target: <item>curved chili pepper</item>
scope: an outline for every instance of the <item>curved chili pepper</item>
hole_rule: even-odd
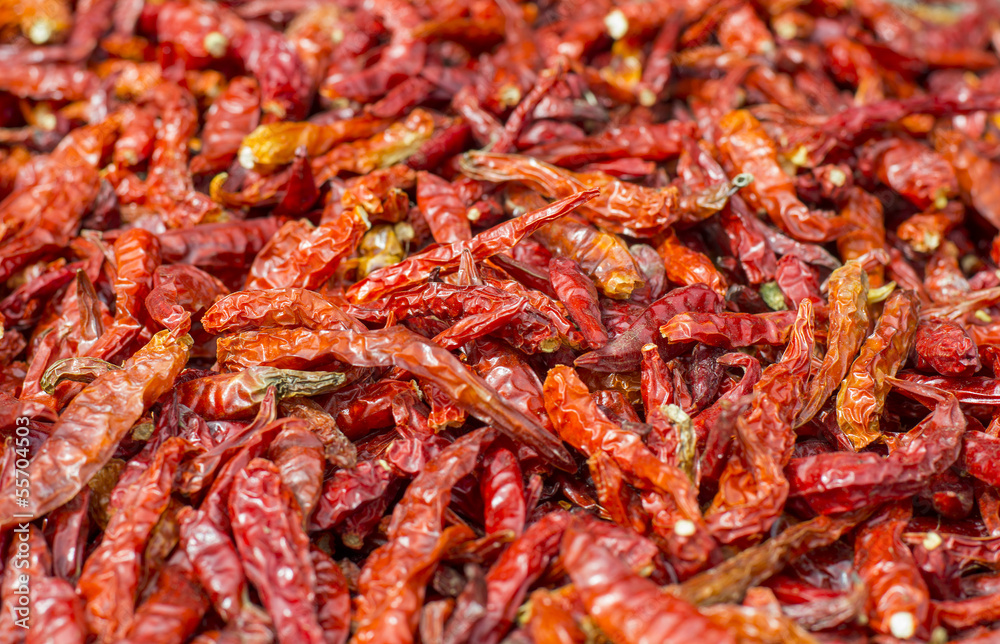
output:
[[[675,521],[669,533],[671,554],[681,561],[689,561],[696,565],[705,562],[714,547],[712,539],[708,534],[690,481],[684,473],[674,466],[662,463],[642,442],[638,435],[624,430],[608,420],[590,397],[586,386],[571,367],[558,366],[549,372],[544,387],[546,408],[560,437],[589,456],[599,451],[606,451],[636,484],[663,494],[675,505]]]
[[[313,331],[306,333],[284,333],[278,330],[267,332],[250,332],[230,337],[231,341],[220,348],[220,362],[229,365],[270,362],[286,353],[299,337],[301,349],[292,351],[300,355],[308,351],[318,358],[322,356],[357,366],[383,366],[394,365],[436,385],[461,407],[487,422],[495,422],[500,430],[506,432],[516,441],[526,443],[554,465],[572,471],[575,467],[569,455],[553,436],[512,406],[501,399],[477,376],[471,373],[448,352],[425,339],[398,326],[370,332],[336,331]]]
[[[453,286],[445,283],[435,282],[388,295],[378,307],[377,313],[369,313],[359,308],[354,310],[358,317],[370,322],[383,321],[388,314],[400,319],[406,319],[421,313],[432,315],[440,319],[454,322],[453,326],[434,337],[436,343],[447,348],[458,346],[487,333],[492,333],[526,353],[551,352],[559,347],[558,330],[547,318],[530,306],[526,299],[490,285]]]
[[[618,641],[629,643],[650,642],[686,642],[701,638],[720,643],[735,641],[732,634],[711,624],[688,602],[661,591],[654,583],[635,574],[584,530],[582,525],[575,523],[568,527],[563,539],[562,558],[568,573],[587,610],[603,631]]]
[[[368,557],[358,582],[357,618],[359,625],[351,640],[355,644],[376,641],[412,641],[417,625],[418,611],[425,585],[450,538],[443,524],[444,511],[456,483],[473,470],[478,452],[493,438],[489,429],[482,429],[466,435],[441,452],[410,485],[394,512],[388,531],[389,541]]]
[[[510,531],[517,537],[523,532],[526,518],[524,491],[521,469],[513,453],[503,448],[491,448],[484,457],[487,464],[481,484],[482,494],[485,507],[484,524],[487,534],[505,530]]]
[[[183,335],[190,332],[192,323],[198,320],[203,312],[220,297],[229,293],[229,289],[220,281],[207,273],[193,266],[183,264],[158,267],[153,277],[153,288],[146,297],[145,306],[150,318],[177,335]]]
[[[838,217],[829,217],[824,213],[810,211],[796,196],[792,180],[779,165],[777,158],[777,150],[773,142],[764,131],[759,121],[746,110],[738,110],[727,114],[719,124],[721,135],[718,144],[721,153],[737,171],[751,174],[754,178],[747,190],[747,200],[751,206],[764,209],[773,222],[794,238],[801,241],[814,242],[831,241],[847,230],[846,222]]]
[[[142,305],[152,289],[154,273],[160,263],[159,243],[156,237],[142,229],[132,229],[116,240],[114,247],[116,258],[117,277],[115,281],[115,321],[91,348],[90,355],[111,360],[129,348],[131,343],[139,339],[144,328],[140,318]]]
[[[363,326],[333,303],[314,292],[303,288],[291,287],[280,289],[245,290],[230,294],[220,299],[206,312],[201,321],[204,328],[211,333],[235,333],[251,329],[278,326],[303,326],[314,329],[335,328],[347,328],[363,330]]]
[[[214,608],[226,621],[234,619],[238,615],[246,587],[245,577],[236,548],[228,534],[214,524],[208,514],[186,508],[179,515],[179,546],[186,559],[187,574],[183,575],[189,585],[195,580],[200,581]]]
[[[135,597],[139,587],[139,566],[138,553],[144,549],[150,532],[165,509],[170,497],[174,476],[188,446],[181,438],[169,438],[155,451],[148,469],[127,489],[121,490],[122,482],[112,494],[123,494],[122,507],[109,521],[100,545],[86,560],[78,585],[78,590],[85,602],[85,612],[89,630],[97,635],[101,641],[110,641],[123,637],[134,621]],[[123,557],[123,553],[132,553],[131,557]]]
[[[7,517],[17,513],[40,516],[61,505],[77,494],[95,472],[110,459],[122,438],[151,403],[172,386],[174,380],[186,362],[191,341],[189,337],[175,338],[164,332],[157,333],[149,343],[126,362],[123,369],[106,373],[85,388],[61,414],[50,435],[30,464],[28,474],[37,473],[29,507],[17,512],[12,510],[3,515]],[[66,472],[59,477],[43,476],[40,472]],[[10,526],[14,519],[10,518],[3,521],[3,526]],[[11,483],[10,504],[14,498]]]
[[[500,635],[514,620],[514,610],[522,601],[533,581],[543,574],[551,561],[558,553],[563,534],[572,517],[564,511],[556,511],[543,516],[525,530],[504,552],[485,576],[486,592],[485,613],[465,624],[453,617],[445,632],[444,641],[474,640],[494,643],[500,640]],[[469,603],[460,597],[455,607],[454,616],[460,616],[470,609]]]
[[[416,154],[431,137],[435,129],[435,122],[429,113],[421,109],[416,109],[405,119],[394,123],[371,137],[338,145],[325,154],[312,159],[312,166],[317,185],[321,185],[332,179],[342,172],[365,174],[406,161],[410,156]]]
[[[907,358],[914,344],[920,301],[910,292],[896,290],[887,300],[873,332],[863,344],[858,355],[849,369],[836,399],[838,425],[856,451],[862,449],[880,436],[879,419],[891,386],[886,378],[894,377]]]
[[[325,553],[314,546],[309,549],[316,576],[316,592],[317,616],[324,635],[325,644],[344,644],[347,640],[350,630],[350,598],[347,581],[339,566]]]
[[[776,512],[787,497],[789,484],[781,468],[789,462],[794,441],[793,423],[805,393],[813,341],[813,321],[811,300],[803,300],[799,306],[790,341],[780,361],[766,368],[753,390],[754,398],[750,411],[737,422],[737,436],[741,447],[730,459],[719,481],[720,489],[706,515],[706,520],[720,540],[728,542],[757,531],[756,525],[770,526],[777,518]]]
[[[827,342],[827,352],[819,369],[809,385],[804,405],[794,425],[798,427],[812,419],[834,390],[842,381],[850,366],[850,362],[861,346],[868,331],[869,318],[867,307],[868,285],[867,274],[860,262],[849,262],[831,274],[828,284],[830,308],[830,325]]]
[[[791,498],[801,498],[815,511],[823,513],[841,512],[870,505],[878,501],[903,498],[922,488],[929,477],[944,470],[958,458],[962,434],[965,430],[966,422],[953,395],[920,384],[886,378],[892,385],[936,401],[935,408],[929,416],[904,436],[899,447],[886,457],[871,453],[833,452],[792,460],[786,469]]]
[[[435,241],[441,244],[466,241],[472,238],[467,205],[463,201],[457,189],[449,182],[433,174],[426,172],[419,172],[417,183],[417,203],[430,228]]]
[[[726,279],[716,268],[708,257],[696,250],[690,248],[680,241],[671,230],[657,247],[657,251],[662,258],[666,269],[666,275],[671,282],[681,285],[705,284],[724,297],[727,288]]]
[[[310,554],[308,537],[301,526],[301,517],[291,493],[284,487],[276,467],[268,461],[255,459],[234,479],[229,498],[229,511],[235,543],[248,579],[256,588],[272,619],[279,640],[323,644],[325,640],[318,619],[315,603],[316,574]]]
[[[269,123],[257,127],[243,138],[238,153],[241,166],[252,168],[259,164],[265,167],[283,165],[293,162],[297,150],[305,145],[307,157],[317,157],[327,152],[338,144],[358,139],[368,138],[382,131],[389,125],[388,121],[367,116],[356,117],[327,124],[316,124],[309,122],[290,122],[286,121]]]
[[[732,193],[744,184],[727,182],[687,196],[674,187],[655,190],[616,180],[602,173],[576,173],[521,156],[479,152],[465,155],[461,163],[462,171],[472,178],[491,181],[520,181],[550,198],[565,198],[582,190],[600,188],[601,192],[592,202],[581,207],[581,211],[592,223],[613,232],[643,237],[655,235],[684,217],[697,221],[721,210]]]
[[[699,574],[683,582],[678,591],[679,596],[697,605],[708,605],[739,600],[746,590],[780,571],[791,561],[814,549],[821,548],[834,542],[844,533],[866,518],[867,514],[863,511],[836,517],[820,516],[787,528],[775,537],[745,550],[715,567]]]
[[[202,151],[191,160],[190,169],[193,174],[223,171],[236,157],[245,138],[257,128],[259,122],[260,100],[259,84],[253,78],[241,77],[232,81],[207,110],[202,135]]]
[[[620,299],[626,297],[643,284],[643,276],[639,271],[635,260],[619,237],[599,230],[572,217],[567,217],[548,224],[535,232],[533,237],[539,241],[553,254],[577,261],[582,269],[592,278],[597,286],[606,296]]]
[[[333,274],[341,262],[356,248],[363,234],[370,226],[363,209],[357,207],[345,212],[333,221],[315,226],[305,220],[287,222],[264,246],[253,261],[246,284],[247,289],[267,289],[293,287],[316,289],[325,283]]]

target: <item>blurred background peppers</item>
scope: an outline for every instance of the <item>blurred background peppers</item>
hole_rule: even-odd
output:
[[[0,642],[551,644],[997,642],[1000,625],[1000,6],[994,0],[934,1],[610,0],[508,0],[279,2],[18,0],[0,7]],[[29,630],[17,621],[22,575],[28,575]]]

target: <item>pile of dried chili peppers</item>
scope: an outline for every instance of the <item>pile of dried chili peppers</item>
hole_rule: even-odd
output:
[[[573,644],[1000,642],[1000,4],[993,0],[944,2],[885,0],[228,0],[10,0],[0,4],[0,643]]]

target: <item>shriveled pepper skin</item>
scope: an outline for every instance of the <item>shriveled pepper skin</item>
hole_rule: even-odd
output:
[[[885,378],[895,376],[906,360],[914,344],[918,325],[920,302],[910,291],[895,291],[886,302],[874,330],[861,347],[860,351],[847,373],[836,399],[838,424],[854,450],[861,450],[880,436],[879,419],[890,387]]]
[[[635,574],[611,553],[600,545],[578,524],[570,524],[563,539],[563,559],[568,573],[589,613],[605,633],[617,641],[632,644],[660,642],[686,642],[701,639],[723,643],[736,641],[731,634],[714,625],[697,612],[694,606],[681,599],[662,592],[654,583]]]
[[[72,498],[111,457],[121,440],[150,404],[171,388],[176,377],[187,361],[191,341],[189,337],[174,338],[165,330],[154,336],[148,344],[127,361],[123,369],[108,372],[83,389],[65,410],[29,466],[28,476],[36,476],[29,504],[26,508],[15,509],[14,482],[3,485],[10,493],[0,504],[6,508],[2,525],[7,528],[15,523],[14,514],[41,516]],[[55,478],[42,474],[51,471],[64,471],[66,476]]]
[[[789,486],[783,470],[791,457],[794,438],[792,424],[801,407],[810,365],[810,356],[813,344],[813,310],[810,300],[803,300],[799,306],[790,341],[780,361],[768,367],[754,387],[754,400],[748,414],[740,418],[737,425],[737,436],[741,448],[730,459],[720,478],[720,488],[706,514],[706,520],[714,533],[722,542],[730,542],[759,530],[758,526],[770,526],[778,517],[778,510],[787,498]]]

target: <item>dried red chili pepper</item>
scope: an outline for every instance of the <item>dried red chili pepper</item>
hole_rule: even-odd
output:
[[[602,193],[588,204],[581,207],[581,211],[592,223],[613,232],[643,237],[655,235],[681,219],[699,221],[721,210],[731,194],[748,183],[746,178],[722,183],[691,194],[683,194],[673,186],[660,190],[653,190],[629,183],[618,181],[603,173],[576,173],[521,156],[490,153],[468,153],[461,162],[462,172],[475,179],[500,182],[507,181],[520,181],[547,197],[561,199],[584,190],[600,188]]]
[[[895,291],[888,298],[872,333],[861,347],[860,352],[849,369],[836,399],[838,425],[849,441],[853,449],[860,450],[880,436],[879,419],[891,386],[886,379],[894,377],[907,358],[914,344],[919,310],[919,301],[910,291]]]
[[[350,621],[348,617],[351,609],[348,582],[340,568],[326,553],[314,546],[309,549],[316,576],[316,593],[317,615],[326,644],[342,644],[347,641],[350,630]]]
[[[671,318],[669,322],[660,328],[660,334],[671,343],[690,342],[698,342],[727,349],[756,345],[781,345],[786,343],[796,318],[795,311],[777,311],[761,314],[739,313],[711,313],[701,312],[681,313]]]
[[[253,78],[240,77],[233,80],[215,100],[205,114],[205,123],[202,134],[202,148],[199,154],[192,159],[190,166],[191,172],[196,174],[222,171],[235,159],[243,141],[259,125],[260,94],[259,85]]]
[[[814,417],[836,387],[842,382],[850,367],[850,363],[861,346],[868,331],[869,319],[867,306],[868,288],[867,274],[860,262],[849,262],[832,273],[828,282],[829,293],[830,319],[826,355],[816,374],[811,380],[803,409],[799,413],[795,426],[799,427]]]
[[[508,432],[517,441],[524,442],[560,468],[574,469],[571,459],[562,446],[535,422],[498,397],[479,377],[471,373],[449,353],[418,335],[397,326],[365,333],[346,331],[310,332],[310,337],[301,333],[290,335],[272,331],[240,334],[224,347],[220,347],[220,362],[232,365],[254,362],[258,364],[272,360],[266,353],[281,346],[282,354],[290,348],[286,340],[303,337],[302,350],[308,349],[310,344],[329,360],[337,359],[356,366],[381,366],[394,365],[438,385],[452,399],[475,416],[497,423],[498,429]]]
[[[879,501],[904,498],[923,487],[929,477],[949,467],[958,457],[960,438],[967,426],[954,395],[919,384],[887,378],[893,385],[935,401],[934,410],[928,417],[903,437],[898,448],[885,457],[872,453],[833,452],[792,460],[785,471],[791,487],[790,498],[801,498],[815,511],[822,513],[842,512],[870,505]]]
[[[812,242],[833,240],[842,233],[847,232],[846,222],[836,217],[830,217],[824,213],[811,211],[796,197],[791,179],[778,164],[776,148],[758,121],[746,110],[729,113],[720,123],[721,136],[718,144],[721,152],[732,166],[739,171],[752,175],[754,179],[748,188],[747,199],[751,206],[764,209],[772,220],[791,236],[799,240]]]
[[[549,372],[544,387],[546,408],[560,437],[589,456],[599,451],[608,450],[609,454],[636,485],[664,494],[674,505],[671,530],[663,537],[670,540],[670,552],[677,559],[695,567],[705,563],[713,548],[712,538],[708,534],[689,478],[675,466],[663,463],[644,445],[638,435],[622,429],[607,419],[590,397],[586,386],[571,367],[558,366]]]
[[[389,314],[398,319],[408,319],[421,313],[454,323],[451,327],[434,337],[435,343],[450,349],[489,333],[504,339],[513,346],[527,353],[552,352],[560,346],[557,328],[550,320],[530,306],[526,299],[490,285],[453,286],[445,283],[434,282],[388,295],[375,311],[366,311],[360,308],[352,309],[358,318],[371,322],[384,321]]]
[[[88,629],[104,641],[116,639],[128,632],[134,620],[134,600],[139,587],[139,552],[144,549],[150,532],[166,507],[177,468],[188,446],[181,438],[169,438],[152,453],[148,469],[124,490],[121,481],[112,495],[122,494],[121,507],[108,523],[101,543],[87,559],[77,585],[79,593],[84,600]]]
[[[487,535],[507,529],[516,537],[520,536],[524,529],[527,509],[521,469],[514,454],[507,449],[494,447],[487,451],[484,457],[486,464],[481,486],[484,503],[484,525]]]
[[[932,371],[944,376],[971,376],[982,367],[976,344],[961,324],[946,320],[926,320],[917,325],[914,349],[916,353],[916,367],[921,370]]]
[[[229,497],[229,511],[235,543],[248,579],[256,588],[274,621],[274,628],[280,640],[323,643],[324,639],[316,609],[316,576],[309,550],[309,543],[295,502],[290,492],[284,487],[276,467],[266,460],[255,459],[235,478]]]
[[[335,372],[297,372],[266,367],[254,367],[244,371],[190,380],[178,386],[175,390],[179,402],[204,417],[211,419],[252,417],[270,387],[275,387],[278,398],[316,395],[333,391],[345,382],[344,374]]]
[[[608,550],[600,545],[579,523],[571,523],[563,537],[562,560],[587,610],[603,631],[618,641],[631,643],[652,640],[664,642],[678,642],[701,638],[722,643],[735,641],[733,635],[709,622],[690,604],[684,600],[663,592],[652,582],[632,572]],[[640,619],[633,618],[635,614],[643,615]]]
[[[161,569],[155,582],[155,586],[145,599],[136,609],[132,624],[125,638],[119,641],[132,643],[158,641],[174,644],[183,641],[197,631],[200,621],[209,610],[210,604],[204,592],[195,579],[189,562],[183,552],[177,551]]]
[[[369,557],[359,579],[359,597],[357,601],[357,618],[360,626],[352,638],[352,642],[382,641],[387,635],[395,641],[412,641],[424,587],[444,549],[457,534],[454,528],[444,529],[444,510],[454,485],[473,470],[479,450],[492,439],[490,429],[473,432],[458,440],[439,454],[410,485],[394,513],[388,531],[389,541]]]
[[[540,242],[553,254],[575,260],[606,296],[620,299],[627,297],[644,282],[643,276],[639,271],[634,258],[630,256],[627,248],[619,237],[599,230],[572,217],[567,217],[548,224],[534,233],[533,237]]]
[[[296,287],[316,290],[333,275],[341,261],[353,251],[360,241],[362,235],[370,226],[363,209],[359,207],[345,211],[333,221],[315,226],[305,220],[287,222],[262,248],[251,266],[246,289],[266,289]]]
[[[129,359],[122,370],[108,372],[83,389],[63,412],[39,452],[32,460],[28,470],[29,477],[37,474],[29,506],[21,512],[6,511],[7,518],[17,513],[41,516],[75,496],[94,473],[110,459],[119,442],[149,404],[170,388],[187,359],[190,342],[189,337],[173,338],[165,331],[159,333],[142,349]],[[74,470],[56,481],[41,474],[46,471],[63,471],[57,463],[71,463]],[[14,504],[13,484],[11,483],[8,503]],[[3,525],[9,526],[14,519],[8,518]]]
[[[858,573],[868,586],[869,594],[866,604],[867,613],[873,629],[900,639],[909,639],[919,631],[927,618],[929,610],[929,593],[911,554],[902,541],[902,533],[912,514],[908,501],[889,505],[860,528],[855,543],[856,552],[855,563]]]
[[[794,440],[792,425],[803,401],[813,345],[813,321],[811,300],[803,300],[799,306],[790,341],[780,361],[768,367],[754,386],[754,399],[747,415],[740,417],[737,426],[738,450],[731,457],[719,480],[719,490],[706,515],[706,520],[720,540],[729,542],[761,530],[760,526],[770,526],[778,517],[778,512],[788,495],[789,483],[782,470],[790,459]]]
[[[549,278],[556,293],[567,309],[572,320],[576,323],[591,349],[599,349],[608,342],[608,334],[601,320],[597,290],[590,278],[585,274],[577,263],[567,258],[554,258],[549,265]]]

